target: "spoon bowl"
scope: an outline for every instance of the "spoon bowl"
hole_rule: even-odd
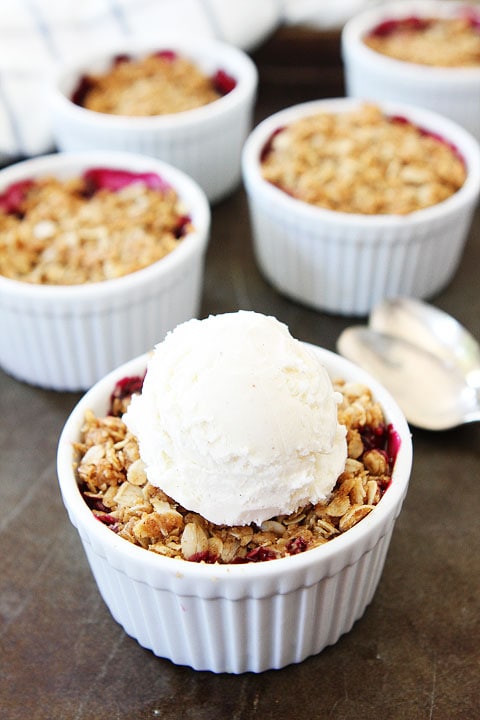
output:
[[[337,341],[337,348],[343,356],[359,365],[376,377],[394,396],[404,413],[409,423],[423,429],[434,430],[446,430],[463,424],[480,420],[480,389],[470,384],[456,361],[450,357],[442,357],[401,337],[379,332],[371,327],[361,326],[353,326],[343,331]]]
[[[383,301],[372,310],[369,319],[369,326],[376,331],[406,340],[448,362],[456,365],[472,387],[480,387],[480,344],[457,320],[445,312],[425,302],[412,298],[400,297]]]

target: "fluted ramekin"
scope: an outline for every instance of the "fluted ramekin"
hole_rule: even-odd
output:
[[[290,557],[257,563],[222,565],[191,562],[162,556],[135,545],[117,535],[95,518],[81,496],[75,475],[73,443],[78,440],[86,409],[106,414],[114,384],[123,377],[143,374],[148,358],[140,357],[119,368],[100,381],[78,403],[65,424],[58,446],[58,475],[61,493],[72,524],[76,527],[99,590],[113,617],[127,633],[156,655],[195,669],[229,673],[258,672],[300,662],[338,640],[362,615],[372,599],[381,576],[393,529],[407,490],[412,460],[412,449],[409,428],[397,404],[384,388],[364,371],[336,354],[311,346],[332,377],[361,382],[370,387],[401,440],[393,471],[391,483],[379,503],[369,515],[342,535],[321,546]]]
[[[384,21],[396,20],[413,16],[420,18],[446,18],[455,17],[464,12],[469,3],[445,0],[403,0],[391,3],[384,3],[360,13],[347,21],[342,30],[341,43],[345,74],[346,92],[348,96],[379,101],[390,101],[410,103],[435,111],[459,123],[480,140],[480,67],[436,67],[407,62],[388,57],[368,47],[363,40],[367,34]],[[472,4],[472,8],[478,12],[478,5]]]
[[[242,160],[243,177],[248,199],[256,258],[260,269],[268,281],[280,292],[295,300],[319,310],[345,315],[366,315],[375,304],[387,297],[406,295],[422,298],[429,297],[440,291],[452,278],[459,264],[480,190],[480,146],[473,136],[455,123],[435,113],[401,103],[378,103],[386,115],[401,116],[427,131],[437,134],[453,145],[463,158],[467,169],[466,182],[456,193],[441,203],[404,215],[365,215],[336,211],[315,206],[294,198],[264,179],[261,172],[261,154],[268,141],[277,130],[303,117],[322,112],[340,113],[351,111],[363,102],[349,97],[308,102],[285,109],[265,119],[254,129],[245,143]]]
[[[107,149],[142,153],[160,159],[177,167],[198,182],[211,202],[216,202],[234,190],[241,180],[240,160],[243,143],[250,130],[258,80],[256,66],[246,53],[235,47],[212,39],[164,36],[160,35],[152,45],[138,42],[108,50],[102,57],[87,56],[74,65],[62,70],[52,87],[51,99],[53,131],[56,144],[60,150],[69,151]],[[71,99],[72,93],[84,74],[106,71],[117,53],[126,53],[132,57],[142,57],[148,53],[162,50],[171,50],[189,59],[209,76],[222,69],[236,81],[235,87],[224,96],[207,105],[178,113],[151,117],[129,117],[96,112],[77,105]]]
[[[15,182],[52,175],[61,179],[81,175],[84,170],[94,167],[120,168],[128,171],[157,173],[176,190],[192,220],[194,228],[171,253],[149,266],[125,276],[98,282],[75,285],[43,285],[13,280],[0,275],[0,365],[6,371],[20,380],[50,389],[72,391],[86,389],[118,365],[146,351],[176,325],[198,315],[203,285],[204,262],[210,228],[210,210],[206,196],[196,183],[180,171],[155,159],[128,153],[103,152],[51,154],[9,166],[0,172],[0,193]]]

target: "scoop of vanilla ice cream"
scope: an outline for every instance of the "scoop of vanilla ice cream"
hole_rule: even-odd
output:
[[[291,336],[286,326],[275,319],[255,312],[241,311],[186,322],[168,334],[163,342],[157,345],[149,361],[141,394],[134,396],[124,418],[126,424],[138,439],[140,455],[145,464],[148,480],[188,510],[197,512],[213,523],[231,525],[258,524],[279,514],[290,514],[306,503],[322,501],[329,495],[345,465],[347,455],[345,427],[338,424],[336,407],[341,396],[334,391],[329,376],[312,351]]]

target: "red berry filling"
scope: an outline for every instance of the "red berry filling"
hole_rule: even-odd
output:
[[[401,19],[388,19],[378,24],[369,34],[369,36],[376,37],[384,37],[401,32],[420,32],[431,26],[433,21],[429,19],[420,18],[416,16],[411,16]]]
[[[364,448],[364,452],[371,450],[377,450],[383,454],[388,462],[390,470],[394,466],[401,443],[400,437],[391,424],[382,424],[376,427],[366,426],[360,430],[360,434]]]
[[[86,170],[82,176],[85,183],[83,194],[86,197],[92,197],[98,191],[103,189],[112,192],[117,192],[135,182],[143,182],[149,189],[164,193],[172,187],[158,174],[151,172],[134,172],[120,169],[99,167]],[[22,215],[22,203],[30,189],[35,186],[35,179],[26,179],[10,185],[0,196],[0,210],[7,214]],[[184,228],[190,221],[190,217],[185,215],[179,218],[178,232],[177,237],[182,237],[184,233]]]
[[[284,125],[274,130],[262,148],[260,154],[260,162],[263,163],[269,156],[273,149],[273,143],[275,138],[286,129]]]
[[[172,50],[161,50],[156,52],[155,51],[154,55],[165,60],[167,60],[173,62],[178,56],[176,52]]]
[[[236,80],[230,75],[223,70],[219,70],[213,75],[212,82],[214,87],[220,95],[226,95],[232,91],[236,86]]]
[[[23,201],[29,189],[34,185],[34,180],[28,179],[11,184],[0,196],[0,210],[7,214],[15,214],[20,215],[22,214],[21,207]]]
[[[108,415],[117,417],[121,417],[125,411],[127,405],[132,395],[141,392],[143,385],[145,374],[141,376],[128,376],[121,379],[116,383],[110,397]]]
[[[209,564],[213,564],[219,560],[217,556],[208,551],[203,551],[205,552],[200,552],[196,553],[188,558],[188,562],[195,562],[199,563],[202,562]]]
[[[435,22],[435,18],[424,18],[414,15],[403,18],[384,20],[376,26],[368,33],[367,37],[387,37],[397,33],[406,33],[421,32],[431,27]],[[475,12],[473,8],[467,8],[460,11],[459,16],[463,19],[467,20],[471,28],[476,30],[480,30],[480,16]]]
[[[81,77],[70,98],[73,103],[79,106],[83,106],[85,104],[85,100],[88,95],[95,86],[94,80],[88,75],[84,74]]]
[[[464,8],[460,10],[460,16],[468,21],[471,28],[480,32],[480,13],[476,12],[474,8]]]
[[[170,185],[158,175],[152,172],[134,172],[123,170],[99,167],[88,169],[83,176],[87,186],[87,192],[93,195],[99,190],[104,189],[115,192],[120,190],[135,182],[143,182],[148,188],[162,192],[168,190]]]

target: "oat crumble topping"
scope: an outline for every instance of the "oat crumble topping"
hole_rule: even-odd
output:
[[[257,562],[296,554],[323,544],[351,528],[373,510],[390,483],[392,468],[398,447],[398,437],[392,428],[386,426],[382,410],[365,385],[337,380],[334,388],[342,393],[343,401],[339,408],[339,422],[347,426],[348,457],[345,468],[327,502],[307,506],[288,516],[277,516],[259,526],[253,525],[232,527],[216,525],[207,521],[198,514],[188,511],[147,481],[137,442],[121,419],[132,393],[141,391],[142,378],[126,378],[118,385],[112,396],[110,415],[98,418],[91,410],[86,413],[81,439],[75,446],[78,456],[76,472],[82,494],[95,516],[117,534],[134,544],[164,556],[199,562],[222,563]]]
[[[407,214],[441,202],[456,192],[465,183],[466,171],[463,160],[452,146],[440,137],[415,126],[402,117],[386,117],[376,105],[366,104],[354,110],[341,113],[322,112],[298,120],[274,133],[262,153],[262,173],[264,178],[296,198],[323,208],[349,213],[372,214]]]
[[[8,278],[31,283],[55,285],[83,284],[116,278],[139,270],[159,260],[176,248],[183,237],[194,228],[174,189],[166,185],[158,176],[147,174],[147,181],[136,179],[144,176],[115,170],[100,169],[87,172],[85,176],[62,180],[52,177],[18,183],[10,187],[0,198],[0,273]],[[106,184],[92,190],[91,175],[96,173],[101,178],[106,178]]]
[[[471,13],[464,16],[456,18],[424,18],[410,17],[400,20],[392,20],[383,22],[363,39],[365,44],[377,52],[402,61],[431,66],[444,67],[474,67],[480,65],[480,19]]]
[[[160,51],[137,59],[124,55],[116,57],[110,69],[104,73],[85,75],[73,95],[72,100],[77,104],[95,112],[127,116],[154,116],[181,112],[206,105],[220,98],[235,86],[235,81],[224,72],[219,70],[212,78],[201,71],[194,63],[172,51]]]

